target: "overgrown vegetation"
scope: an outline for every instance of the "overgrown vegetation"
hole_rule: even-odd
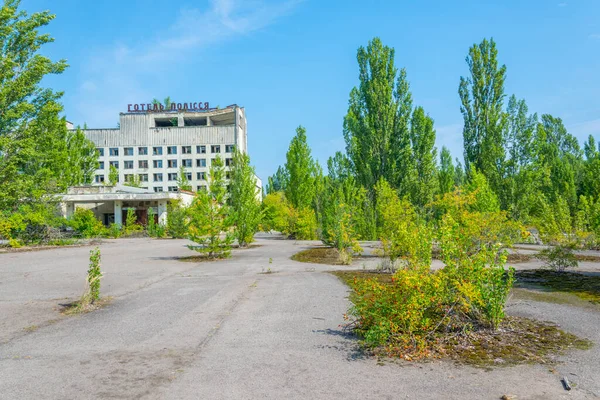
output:
[[[101,255],[100,250],[97,246],[94,250],[90,250],[89,265],[86,278],[86,288],[83,294],[79,300],[69,305],[65,311],[68,314],[85,313],[97,308],[100,297],[100,292],[102,273],[100,268],[101,266]]]

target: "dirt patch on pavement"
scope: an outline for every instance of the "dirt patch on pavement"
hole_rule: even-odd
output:
[[[573,294],[586,301],[596,304],[600,304],[600,274],[596,273],[587,274],[570,272],[558,272],[540,269],[538,270],[525,270],[516,272],[516,286],[523,288],[539,288],[550,291]]]
[[[326,247],[317,247],[301,251],[295,254],[291,258],[292,260],[300,262],[333,265],[344,265],[339,259],[339,254],[336,248]],[[352,257],[353,260],[368,259],[373,258],[376,256],[354,255]]]

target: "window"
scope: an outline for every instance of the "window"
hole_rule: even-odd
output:
[[[97,148],[96,150],[97,152],[99,157],[103,157],[104,155],[104,149],[102,148]]]
[[[154,192],[163,192],[163,187],[154,187]]]
[[[177,175],[179,174],[175,173],[168,173],[168,181],[176,181],[177,179]]]
[[[99,164],[98,169],[102,169],[103,171],[104,167],[104,161],[100,161]]]
[[[211,153],[220,153],[220,145],[212,145],[211,148]]]
[[[226,145],[225,148],[225,152],[228,153],[232,153],[234,148],[234,145]]]
[[[126,160],[128,161],[124,161],[124,169],[133,169],[133,161],[131,160]]]
[[[138,175],[139,177],[140,182],[148,182],[148,174],[142,174]]]
[[[182,146],[182,154],[190,154],[192,153],[191,146]]]
[[[153,181],[156,182],[162,182],[163,180],[163,174],[161,173],[157,173],[153,174]]]
[[[206,173],[204,172],[197,172],[197,180],[206,180]]]
[[[153,155],[162,155],[163,153],[163,148],[161,147],[153,147]]]
[[[147,155],[148,153],[148,148],[146,147],[138,147],[138,155]]]
[[[197,159],[196,162],[196,166],[199,167],[206,167],[206,159]]]
[[[161,160],[154,160],[153,163],[153,167],[156,168],[162,168],[163,166],[163,161]]]
[[[131,147],[125,147],[124,150],[124,155],[127,156],[133,156],[133,148]]]
[[[232,162],[232,159],[230,158],[226,158],[225,161],[225,165],[227,166],[231,166]]]
[[[167,154],[168,154],[172,155],[177,154],[177,146],[168,146],[167,149]]]
[[[185,167],[192,167],[192,160],[190,159],[185,159],[183,160],[182,161],[182,166]]]
[[[196,153],[199,154],[205,154],[206,152],[206,146],[204,145],[200,145],[196,146]]]
[[[109,155],[112,156],[118,156],[119,154],[118,148],[109,148]]]
[[[185,176],[188,181],[192,180],[192,174],[191,172],[187,172],[186,171]]]
[[[127,182],[133,182],[134,180],[134,175],[132,174],[125,174],[124,177],[124,181]]]
[[[115,168],[118,169],[119,167],[119,162],[117,161],[110,161],[110,166]]]
[[[104,183],[105,181],[105,176],[103,175],[96,175],[95,178],[95,183]]]
[[[139,160],[138,163],[138,168],[143,169],[147,169],[148,167],[148,160]],[[157,159],[156,161],[158,161]]]
[[[169,192],[176,192],[178,191],[178,187],[176,186],[169,186],[168,189]]]
[[[207,190],[207,186],[205,185],[200,185],[198,186],[197,187],[197,191],[205,191]]]
[[[168,166],[166,167],[171,168],[177,168],[177,160],[168,160]]]

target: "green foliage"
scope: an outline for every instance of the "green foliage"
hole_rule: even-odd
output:
[[[100,249],[96,247],[95,249],[90,251],[89,267],[87,273],[87,280],[88,288],[84,298],[87,302],[92,304],[100,298],[100,281],[102,277],[102,273],[100,269],[101,256]]]
[[[438,173],[439,191],[442,195],[449,192],[453,190],[455,183],[454,184],[455,176],[455,170],[450,152],[446,147],[443,147],[440,156],[440,167]]]
[[[177,185],[180,190],[192,191],[192,187],[187,178],[185,170],[183,166],[184,165],[180,166],[179,172],[177,180]]]
[[[119,181],[119,172],[117,168],[112,165],[110,165],[109,170],[109,184],[112,186],[116,185]]]
[[[327,232],[328,242],[337,249],[339,256],[338,261],[344,265],[349,265],[352,260],[352,254],[356,252],[362,252],[362,249],[358,243],[353,221],[353,208],[348,205],[338,201],[332,202],[334,208],[331,212],[331,223],[328,228]]]
[[[148,210],[148,217],[147,232],[150,237],[161,238],[166,236],[166,230],[165,226],[156,223],[155,218],[155,214],[154,210],[151,206]]]
[[[133,233],[133,232],[137,232],[142,230],[142,226],[138,224],[137,223],[137,216],[135,210],[132,208],[128,208],[126,216],[126,221],[123,230],[126,235],[129,235]]]
[[[262,218],[262,212],[260,203],[258,199],[259,193],[256,183],[255,170],[250,164],[250,159],[248,155],[235,150],[233,157],[233,161],[230,173],[229,199],[231,207],[231,221],[234,226],[234,235],[237,240],[240,247],[245,247],[254,240],[254,234],[258,231],[258,226]]]
[[[115,239],[120,237],[123,235],[124,231],[123,227],[119,224],[111,223],[106,232],[106,235],[110,238],[115,238]]]
[[[503,111],[504,91],[504,84],[506,73],[506,66],[498,66],[496,45],[493,39],[489,41],[485,39],[479,44],[474,44],[469,50],[469,54],[466,60],[469,67],[470,76],[466,78],[460,77],[459,93],[461,100],[461,110],[464,119],[463,138],[466,169],[469,170],[473,167],[482,173],[488,180],[491,186],[497,194],[500,190],[501,180],[505,158],[505,138],[504,134],[508,119]]]
[[[2,83],[0,93],[0,209],[9,214],[24,212],[23,220],[34,220],[30,212],[54,204],[53,194],[63,191],[69,185],[86,183],[90,181],[90,173],[95,168],[97,160],[91,150],[92,146],[79,131],[69,132],[66,127],[66,120],[59,115],[64,110],[59,102],[62,94],[40,86],[45,77],[63,72],[67,67],[66,60],[53,61],[44,55],[43,47],[54,40],[49,34],[41,33],[55,17],[47,11],[29,14],[19,9],[20,2],[16,0],[5,0],[0,10],[0,79]],[[47,224],[38,224],[27,230],[37,230]],[[38,232],[30,236],[39,238]]]
[[[263,200],[263,217],[262,226],[263,230],[269,231],[272,230],[280,232],[287,235],[291,234],[290,229],[290,223],[292,212],[291,207],[283,192],[274,192],[267,195]]]
[[[302,208],[298,210],[291,208],[290,233],[296,240],[313,240],[317,239],[317,221],[315,213],[312,208]]]
[[[103,236],[105,232],[105,229],[103,225],[95,216],[92,210],[78,207],[68,221],[68,225],[76,232],[84,238],[90,238]]]
[[[173,238],[184,238],[188,236],[188,223],[190,210],[186,208],[182,205],[180,200],[172,200],[167,205],[167,217],[166,230],[167,234]],[[162,228],[157,228],[159,232]]]
[[[287,176],[287,172],[284,167],[279,166],[276,172],[273,176],[269,176],[268,179],[267,190],[265,191],[269,194],[281,191],[285,192],[287,185],[288,178]]]
[[[415,164],[410,139],[410,122],[412,110],[412,96],[410,92],[405,70],[398,71],[394,64],[395,49],[383,45],[379,38],[375,38],[365,47],[358,48],[357,57],[359,68],[359,86],[351,89],[348,112],[344,119],[344,135],[347,153],[352,163],[358,182],[372,193],[374,186],[382,177],[407,195],[412,187],[415,174]]]
[[[410,132],[410,137],[415,163],[415,181],[410,193],[410,197],[413,204],[422,208],[431,203],[438,188],[437,176],[437,166],[436,162],[437,154],[437,150],[435,146],[436,133],[433,127],[433,119],[427,115],[422,107],[416,107],[413,112],[411,121]]]
[[[310,149],[307,143],[306,132],[305,128],[299,126],[296,130],[296,134],[290,144],[286,157],[286,162],[285,167],[287,180],[285,190],[286,197],[292,206],[297,209],[312,207],[315,196],[315,164],[312,158]]]
[[[376,186],[377,204],[377,212],[379,220],[379,237],[382,242],[384,254],[391,261],[391,269],[395,271],[397,259],[403,267],[420,268],[429,266],[432,258],[432,232],[425,222],[419,216],[412,205],[406,198],[400,200],[395,190],[385,181],[381,180]]]
[[[231,226],[229,217],[230,209],[227,203],[227,191],[225,181],[225,173],[222,159],[218,156],[211,164],[209,175],[209,188],[207,192],[202,191],[198,193],[191,206],[189,212],[189,220],[188,236],[190,240],[201,246],[190,246],[190,248],[205,254],[210,258],[217,257],[229,257],[233,238],[229,231]]]
[[[500,205],[497,196],[490,186],[484,174],[476,170],[472,167],[470,172],[469,181],[466,185],[466,191],[474,195],[474,200],[470,208],[475,211],[486,212],[495,212],[500,211]]]
[[[569,268],[574,268],[578,267],[578,261],[574,253],[576,245],[574,241],[569,243],[562,243],[558,245],[544,249],[538,253],[538,257],[543,261],[545,266],[557,272],[563,272]]]
[[[139,175],[135,174],[136,175],[133,175],[131,179],[126,179],[124,186],[126,186],[140,188],[142,187],[142,183]]]

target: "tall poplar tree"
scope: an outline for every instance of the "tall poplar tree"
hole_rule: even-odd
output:
[[[497,192],[501,189],[505,156],[505,138],[506,116],[503,110],[506,67],[498,65],[496,44],[493,39],[489,41],[485,39],[479,44],[473,44],[466,59],[470,74],[469,76],[460,78],[459,92],[464,123],[463,134],[465,170],[470,171],[473,166],[485,175],[493,189]]]
[[[375,184],[383,177],[406,195],[415,171],[409,132],[409,127],[412,109],[412,98],[404,69],[399,72],[394,63],[395,49],[383,45],[379,38],[375,38],[365,47],[358,48],[357,57],[359,68],[359,86],[352,89],[350,93],[348,112],[344,120],[344,135],[347,153],[351,161],[358,180],[366,189],[373,193]]]
[[[245,247],[254,240],[254,235],[257,231],[262,216],[261,205],[259,199],[260,192],[256,184],[255,168],[250,165],[250,157],[245,153],[240,152],[236,149],[233,155],[233,159],[230,172],[229,201],[231,208],[231,221],[234,227],[234,235],[237,240],[240,247]]]
[[[291,141],[286,157],[287,161],[285,165],[287,180],[287,185],[285,189],[285,193],[288,200],[295,209],[303,209],[312,208],[315,195],[315,163],[311,155],[311,150],[307,142],[306,129],[300,125],[296,130],[296,134]]]
[[[416,107],[411,118],[410,136],[415,164],[416,177],[415,181],[414,188],[411,192],[411,197],[413,204],[422,207],[430,203],[433,199],[438,186],[437,177],[437,150],[435,146],[436,133],[433,126],[434,124],[433,119],[427,115],[422,107]]]
[[[454,183],[455,169],[452,161],[452,157],[450,151],[444,146],[441,151],[440,156],[440,167],[438,171],[438,178],[439,190],[442,195],[452,191],[454,187]]]

